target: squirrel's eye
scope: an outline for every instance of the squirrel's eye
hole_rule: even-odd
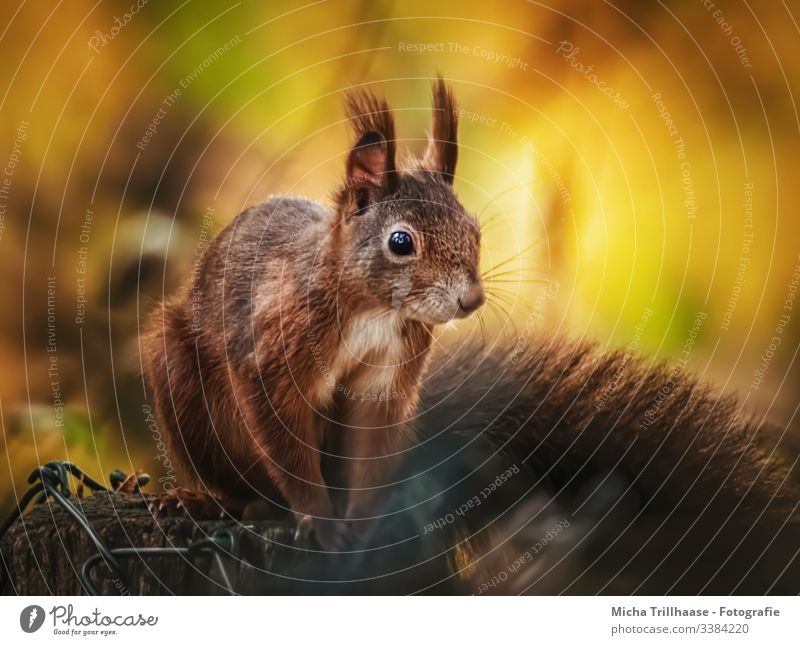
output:
[[[413,239],[409,233],[405,231],[396,231],[391,233],[388,244],[391,251],[397,255],[410,255],[414,250]]]

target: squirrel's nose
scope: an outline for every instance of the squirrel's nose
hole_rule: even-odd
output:
[[[485,301],[483,286],[480,282],[476,282],[469,289],[462,294],[459,300],[459,311],[460,317],[464,317],[470,314],[479,308]]]

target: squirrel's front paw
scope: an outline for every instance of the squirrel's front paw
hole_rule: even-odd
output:
[[[174,488],[165,494],[154,498],[149,504],[150,511],[157,517],[187,515],[196,521],[200,520],[219,519],[225,516],[226,510],[220,501],[209,494],[192,491],[185,488]]]
[[[295,536],[295,542],[302,544],[309,544],[312,538],[326,551],[339,552],[353,550],[357,545],[357,536],[346,521],[327,519],[305,515],[298,521]]]

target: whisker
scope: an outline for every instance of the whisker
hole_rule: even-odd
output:
[[[487,298],[486,303],[485,303],[489,310],[492,312],[499,322],[503,322],[498,314],[493,302],[491,300]]]
[[[549,272],[545,269],[540,268],[531,266],[532,267],[519,267],[514,269],[510,269],[502,272],[494,273],[491,275],[502,276],[514,274],[518,274],[522,272],[541,273],[549,274]]]
[[[491,295],[494,295],[501,299],[501,293],[503,298],[510,298],[512,301],[502,300],[513,307],[520,303],[531,309],[530,303],[521,294],[505,289],[498,288],[496,289],[490,289],[486,291]]]
[[[509,313],[501,303],[488,297],[486,302],[490,307],[497,317],[499,322],[504,322],[503,318],[497,313],[498,308],[505,316],[505,321],[512,322],[511,317]]]
[[[426,329],[426,331],[429,335],[434,345],[438,346],[439,348],[443,347],[439,341],[439,337],[433,333],[434,332],[430,329]]]
[[[531,284],[535,283],[540,284],[548,284],[552,281],[543,279],[521,279],[517,280],[509,279],[503,279],[499,280],[492,279],[484,282],[484,283],[489,285],[494,284]]]
[[[546,239],[545,237],[541,237],[515,255],[495,265],[486,272],[482,274],[482,277],[490,273],[496,269],[506,265],[518,258],[522,255],[536,246]]]
[[[506,289],[496,288],[497,289],[485,290],[488,295],[494,296],[512,306],[515,304],[513,300],[521,300],[521,298],[515,293]]]
[[[487,300],[490,309],[498,321],[501,327],[500,330],[504,338],[509,338],[510,334],[513,332],[514,337],[519,337],[518,331],[513,319],[505,308],[499,302],[495,301]]]
[[[499,294],[495,292],[488,292],[486,297],[495,302],[495,304],[505,303],[506,304],[513,305],[513,302],[510,302],[508,297]]]
[[[482,348],[485,348],[486,342],[486,329],[482,311],[478,311],[477,314],[480,328],[481,332],[481,338]]]

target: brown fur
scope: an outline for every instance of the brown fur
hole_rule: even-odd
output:
[[[346,491],[341,506],[346,519],[369,518],[381,487],[390,483],[413,433],[409,421],[417,407],[419,383],[425,370],[434,325],[464,315],[483,299],[478,271],[479,227],[440,177],[455,167],[396,169],[393,119],[387,105],[367,94],[350,94],[347,104],[356,139],[346,164],[347,175],[336,194],[336,211],[299,198],[273,198],[238,215],[216,238],[205,253],[191,284],[150,316],[143,337],[145,376],[174,453],[188,474],[215,495],[235,503],[263,496],[285,503],[298,517],[309,516],[319,542],[327,548],[340,549],[349,542],[351,526],[339,521],[329,489],[333,481]],[[398,229],[414,237],[414,253],[403,257],[392,251],[387,239]]]
[[[339,548],[348,540],[341,523],[323,521],[332,517],[363,518],[375,512],[375,492],[397,507],[376,538],[386,538],[368,571],[403,572],[413,591],[461,581],[450,590],[474,592],[513,564],[561,518],[571,526],[523,568],[515,567],[500,592],[730,593],[798,590],[800,531],[798,487],[761,420],[746,418],[733,397],[722,397],[692,377],[615,352],[601,353],[589,345],[545,338],[517,347],[495,347],[488,355],[469,345],[453,356],[440,354],[426,377],[432,326],[453,316],[461,296],[478,284],[479,227],[454,196],[451,183],[457,157],[455,101],[441,80],[434,87],[434,127],[424,161],[405,169],[396,168],[393,120],[386,104],[366,94],[352,94],[347,103],[355,137],[333,210],[299,198],[273,198],[240,214],[213,242],[189,284],[150,315],[142,340],[145,375],[174,457],[190,478],[229,504],[265,497],[297,513],[314,515],[318,537],[326,548]],[[452,512],[511,465],[521,470],[480,507],[441,532],[422,528]],[[403,225],[414,230],[421,256],[408,265],[382,252],[387,230]],[[345,491],[337,513],[331,490]]]
[[[335,593],[614,594],[726,594],[797,593],[800,589],[800,491],[778,434],[743,414],[739,403],[673,367],[555,336],[509,344],[497,338],[490,350],[472,343],[441,349],[432,357],[415,422],[418,439],[403,464],[402,483],[387,490],[380,507],[383,517],[366,550],[340,556],[334,564],[293,571],[295,578],[336,580]],[[309,584],[303,593],[320,593],[320,586]]]
[[[693,377],[662,364],[648,367],[643,359],[618,352],[600,353],[593,345],[543,337],[516,347],[499,343],[488,354],[471,345],[435,359],[425,383],[419,424],[424,441],[459,438],[445,450],[471,466],[470,477],[488,481],[513,464],[523,469],[486,504],[457,523],[451,544],[471,553],[468,563],[455,568],[469,592],[476,592],[501,571],[508,579],[485,593],[798,593],[800,572],[800,488],[780,444],[780,437],[761,419],[746,414],[735,397],[722,395]],[[571,525],[537,553],[532,563],[509,567],[564,518]],[[432,514],[434,518],[456,508],[482,487],[473,481]],[[428,498],[440,494],[436,486],[427,486]]]

